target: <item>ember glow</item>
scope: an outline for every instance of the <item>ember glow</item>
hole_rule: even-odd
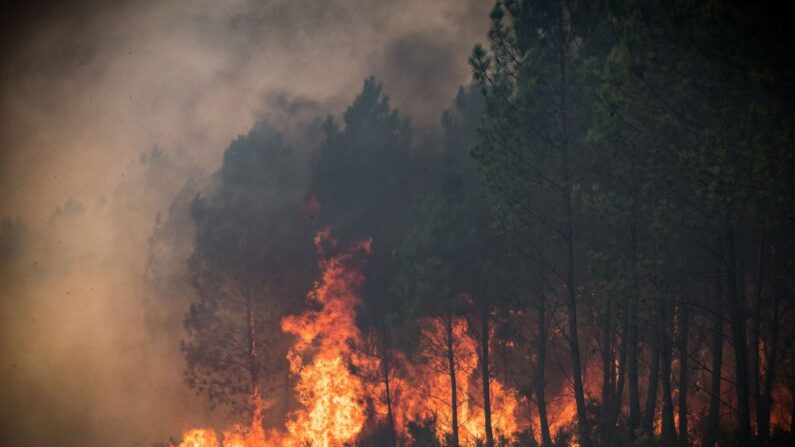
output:
[[[285,432],[263,430],[261,420],[263,402],[256,401],[253,421],[250,426],[236,424],[220,434],[210,429],[190,429],[184,432],[178,447],[253,447],[292,446],[335,447],[355,442],[368,423],[381,423],[386,410],[376,404],[376,412],[369,412],[367,404],[368,392],[379,393],[351,372],[351,368],[378,368],[377,362],[352,351],[351,346],[362,342],[362,335],[355,323],[356,307],[360,303],[359,292],[365,280],[362,265],[370,251],[370,240],[360,241],[327,259],[323,258],[327,247],[337,250],[337,244],[328,229],[315,235],[315,243],[320,257],[321,277],[307,296],[308,303],[314,308],[299,315],[285,317],[282,322],[282,330],[296,339],[289,351],[290,372],[297,378],[294,391],[301,408],[290,414],[285,422]],[[393,393],[398,396],[393,404],[398,438],[403,442],[410,442],[409,423],[433,421],[437,438],[443,440],[452,428],[450,375],[427,362],[414,362],[401,356],[399,368],[406,374],[393,380]],[[474,446],[485,438],[483,404],[478,398],[482,384],[479,376],[477,348],[464,318],[457,317],[452,320],[452,334],[455,345],[458,405],[457,416],[462,446]],[[515,390],[492,378],[492,417],[495,434],[507,440],[513,439],[519,428],[517,414],[520,405]],[[444,328],[437,320],[427,319],[422,322],[422,336],[427,341],[444,339]]]
[[[321,307],[317,310],[309,311],[296,317],[288,317],[283,320],[282,327],[285,332],[295,335],[298,340],[289,351],[290,371],[298,377],[296,387],[299,401],[304,408],[291,415],[287,422],[288,437],[284,445],[329,447],[351,442],[361,432],[367,417],[364,405],[364,387],[360,380],[350,373],[347,365],[351,358],[348,342],[361,338],[355,323],[355,307],[358,303],[357,291],[361,286],[364,279],[361,270],[361,262],[370,249],[370,241],[361,241],[341,254],[321,262],[322,277],[308,298]],[[335,246],[327,231],[318,234],[315,240],[316,246],[320,249],[325,242]]]
[[[795,444],[795,48],[795,29],[781,7],[738,0],[679,1],[597,0],[34,0],[11,3],[0,15],[0,399],[0,447],[781,447]]]
[[[451,379],[449,371],[438,360],[428,359],[413,365],[406,365],[409,373],[405,383],[407,389],[402,402],[398,403],[404,426],[411,421],[434,420],[437,439],[443,439],[452,430]],[[452,321],[452,335],[454,346],[457,389],[457,417],[460,434],[460,444],[466,446],[475,446],[477,441],[485,439],[484,420],[482,398],[479,400],[482,384],[478,369],[478,356],[476,344],[471,335],[466,321],[460,317],[454,317]],[[491,379],[493,425],[495,431],[510,440],[518,430],[517,413],[519,404],[516,395],[516,391],[505,386],[498,380]],[[434,349],[439,350],[439,346],[445,343],[445,325],[437,319],[425,319],[420,322],[422,329],[422,339]]]
[[[185,432],[179,447],[224,447],[311,446],[326,447],[341,445],[355,440],[363,428],[367,417],[364,401],[364,387],[360,380],[349,372],[350,352],[348,341],[360,338],[359,330],[355,325],[355,307],[358,302],[357,291],[363,281],[361,264],[369,251],[370,241],[361,241],[335,257],[321,260],[322,276],[306,299],[320,308],[295,316],[286,317],[282,322],[283,331],[296,337],[288,355],[291,373],[297,377],[295,391],[302,408],[291,414],[286,422],[286,433],[273,432],[266,435],[261,424],[262,401],[255,402],[255,416],[250,427],[237,425],[226,431],[219,437],[213,430],[191,429]],[[315,244],[322,257],[325,245],[336,246],[327,229],[315,236]]]

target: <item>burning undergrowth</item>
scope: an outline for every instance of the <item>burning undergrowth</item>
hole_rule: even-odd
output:
[[[366,336],[356,325],[356,309],[360,302],[360,293],[365,279],[362,268],[371,249],[371,240],[363,240],[340,249],[328,229],[314,236],[320,262],[321,276],[307,296],[307,309],[302,314],[282,318],[281,329],[294,337],[287,356],[294,381],[293,392],[300,406],[286,417],[283,430],[263,428],[263,412],[267,404],[263,399],[257,386],[253,386],[250,401],[254,415],[250,425],[237,424],[219,432],[209,429],[188,429],[183,435],[178,447],[221,447],[311,446],[324,447],[349,445],[386,424],[400,444],[411,441],[410,427],[414,424],[432,425],[437,439],[444,439],[455,423],[460,428],[462,445],[474,445],[483,438],[483,403],[477,399],[480,382],[477,348],[464,318],[453,318],[446,327],[437,320],[425,319],[421,322],[423,343],[430,344],[446,340],[455,345],[452,370],[459,379],[455,387],[458,401],[451,406],[452,385],[450,371],[425,358],[411,359],[395,352],[392,357],[398,363],[384,382],[375,385],[356,372],[378,371],[384,368],[376,358],[362,354],[355,346],[364,344]],[[493,379],[491,409],[495,432],[505,439],[512,439],[520,428],[517,419],[520,404],[515,390]],[[391,394],[385,404],[382,398],[384,392]]]

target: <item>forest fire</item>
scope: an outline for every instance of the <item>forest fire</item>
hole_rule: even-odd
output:
[[[363,281],[360,256],[368,253],[371,247],[368,240],[356,244],[347,251],[321,263],[324,275],[308,298],[322,307],[318,310],[309,311],[299,316],[285,318],[282,323],[283,330],[296,336],[297,340],[289,352],[290,370],[299,377],[295,389],[304,408],[292,415],[287,423],[289,444],[327,447],[352,442],[361,431],[367,416],[362,400],[364,392],[362,383],[348,371],[347,365],[350,355],[348,341],[359,339],[360,333],[356,326],[354,309],[358,302],[356,292]],[[316,235],[315,243],[321,253],[324,242],[334,244],[327,230]]]
[[[261,423],[262,403],[255,394],[255,415],[250,427],[236,426],[224,432],[220,444],[217,434],[211,430],[190,430],[184,434],[180,447],[209,447],[214,446],[235,447],[298,446],[309,445],[323,447],[342,445],[355,439],[364,427],[367,416],[363,400],[364,388],[360,380],[351,374],[347,365],[351,358],[348,341],[357,339],[361,336],[355,325],[354,309],[358,302],[356,290],[362,283],[361,257],[369,252],[369,241],[361,241],[343,253],[321,262],[322,277],[307,297],[310,302],[319,306],[319,310],[310,310],[300,315],[287,317],[282,320],[282,329],[287,333],[295,335],[296,339],[288,354],[291,372],[297,377],[295,391],[302,408],[292,414],[286,422],[286,433],[273,432],[266,435]],[[335,245],[327,230],[316,235],[315,243],[322,256],[324,244]]]
[[[448,323],[433,319],[426,319],[420,322],[422,328],[422,338],[427,345],[425,352],[432,355],[444,350],[445,324],[450,324],[455,357],[456,393],[458,397],[456,418],[460,435],[460,445],[475,445],[476,441],[485,439],[483,407],[482,400],[478,401],[479,389],[482,385],[478,372],[478,358],[477,347],[470,334],[467,322],[462,317],[452,317]],[[450,370],[442,366],[438,354],[436,359],[432,358],[415,365],[409,365],[408,389],[403,402],[399,404],[405,421],[434,419],[436,436],[441,440],[452,430],[454,418],[452,414]],[[503,385],[498,380],[491,380],[491,407],[495,432],[509,439],[518,431],[516,416],[519,404],[515,391]]]
[[[22,14],[9,13],[0,46],[0,181],[0,447],[105,447],[119,445],[178,447],[776,447],[795,444],[795,56],[791,19],[777,6],[735,1],[364,0],[199,0],[190,2],[19,2]]]
[[[350,369],[378,369],[377,360],[356,353],[351,347],[363,340],[355,321],[355,309],[360,302],[358,291],[365,280],[361,266],[370,250],[370,242],[366,240],[354,244],[340,253],[321,261],[322,276],[308,296],[308,301],[314,308],[296,316],[284,317],[281,330],[296,337],[288,355],[291,373],[295,376],[294,392],[301,407],[287,417],[284,432],[263,429],[261,417],[264,405],[259,396],[254,395],[254,416],[250,426],[237,424],[219,434],[210,429],[190,429],[184,433],[178,447],[240,447],[303,446],[329,447],[345,445],[355,441],[368,424],[384,422],[373,419],[390,411],[394,414],[395,432],[399,442],[410,441],[409,424],[433,421],[437,438],[444,439],[457,420],[461,446],[473,446],[485,437],[483,403],[477,399],[482,382],[479,376],[477,347],[464,317],[450,319],[452,342],[454,346],[457,404],[456,418],[452,416],[450,371],[436,368],[433,361],[412,361],[400,355],[397,363],[402,375],[392,380],[394,399],[389,410],[376,401],[375,412],[368,410],[368,385]],[[517,415],[520,404],[515,391],[498,380],[491,379],[491,408],[494,431],[502,439],[511,440],[519,430]],[[430,344],[444,340],[445,326],[437,320],[426,319],[421,322],[423,339]],[[335,250],[337,243],[326,229],[315,236],[315,244],[321,257],[325,254],[325,246]]]

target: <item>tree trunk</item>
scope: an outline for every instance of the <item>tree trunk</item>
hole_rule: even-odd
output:
[[[532,389],[526,395],[528,411],[527,415],[529,424],[527,429],[528,431],[529,438],[531,441],[531,445],[539,445],[536,436],[534,428],[533,419],[532,407],[531,403],[532,397]]]
[[[776,256],[773,263],[774,269],[774,286],[772,299],[773,301],[773,309],[772,320],[770,324],[769,337],[769,348],[766,353],[766,363],[765,380],[762,398],[761,412],[759,416],[758,427],[759,425],[760,440],[763,445],[768,442],[770,427],[770,415],[772,404],[772,390],[774,386],[778,352],[780,324],[780,309],[782,294],[780,265]]]
[[[724,235],[726,254],[725,265],[726,269],[725,276],[728,294],[729,309],[735,356],[735,380],[737,396],[737,404],[739,431],[739,445],[751,445],[752,436],[751,431],[751,421],[749,401],[749,385],[747,339],[744,290],[738,290],[738,279],[744,273],[737,271],[736,244],[734,230],[731,223],[727,223],[726,231]]]
[[[251,383],[250,396],[250,401],[255,419],[259,419],[262,408],[260,400],[259,375],[259,365],[256,338],[257,329],[256,322],[256,318],[251,300],[247,298],[245,304],[246,317],[247,355],[249,374]]]
[[[642,432],[648,435],[653,435],[656,412],[659,376],[660,354],[660,347],[661,343],[660,336],[660,329],[656,327],[655,336],[656,340],[652,344],[652,348],[650,362],[649,381],[647,391],[647,396],[645,410],[643,417]]]
[[[704,438],[704,447],[714,447],[717,441],[717,430],[720,422],[719,418],[720,410],[722,360],[723,348],[723,322],[722,287],[719,281],[715,286],[715,305],[714,314],[712,318],[713,324],[712,365],[710,399],[709,410],[707,420],[706,432]]]
[[[387,409],[387,420],[389,436],[389,442],[392,446],[396,445],[397,440],[396,435],[393,411],[392,406],[392,398],[391,394],[389,373],[390,369],[389,362],[389,344],[388,340],[387,329],[383,327],[381,339],[382,342],[381,357],[383,380],[385,387],[385,397]]]
[[[451,407],[452,433],[451,435],[452,447],[459,447],[459,441],[458,409],[457,392],[457,384],[455,360],[453,327],[454,323],[452,315],[449,315],[445,322],[446,336],[447,352],[448,368],[451,387]]]
[[[489,348],[489,308],[487,303],[484,299],[482,306],[481,331],[481,371],[483,387],[483,397],[484,415],[486,442],[486,447],[494,447],[494,440],[492,428],[491,413],[490,391]]]
[[[689,311],[680,300],[679,313],[679,341],[678,345],[679,357],[679,393],[678,397],[679,433],[679,444],[685,447],[689,444],[688,437],[687,396],[688,398],[688,347]]]
[[[612,350],[613,327],[612,302],[609,297],[602,325],[602,350],[601,354],[603,367],[602,372],[602,418],[603,430],[609,424],[611,409],[611,403],[614,390],[614,385],[613,381],[615,377]]]
[[[621,412],[623,401],[623,392],[626,374],[627,362],[627,334],[629,325],[627,309],[629,305],[627,302],[624,307],[621,337],[621,341],[619,345],[619,350],[618,369],[615,382],[615,387],[611,388],[610,406],[607,408],[608,416],[605,427],[605,441],[612,441],[614,436],[618,418]]]
[[[545,307],[545,297],[542,293],[538,308],[538,333],[537,340],[538,360],[536,382],[536,396],[539,414],[542,445],[544,447],[551,447],[552,442],[547,415],[545,396],[545,373],[546,351],[546,339],[547,335],[546,330]]]
[[[638,328],[637,324],[638,312],[638,296],[640,291],[637,278],[637,244],[636,225],[634,219],[634,208],[633,211],[633,221],[631,227],[631,236],[633,268],[633,295],[630,299],[628,312],[629,324],[627,338],[627,349],[628,363],[627,368],[629,395],[629,408],[628,429],[631,440],[634,437],[640,422],[640,403],[638,379]]]
[[[627,366],[627,356],[628,344],[627,335],[629,324],[628,316],[626,306],[624,311],[624,320],[622,326],[621,342],[619,346],[619,354],[618,369],[614,395],[612,399],[613,407],[613,411],[611,427],[615,427],[618,417],[621,412],[621,408],[623,404],[623,397]]]
[[[751,384],[751,396],[755,406],[757,430],[757,435],[759,438],[760,444],[764,445],[767,441],[767,433],[763,433],[761,421],[764,412],[761,394],[760,371],[760,348],[759,350],[760,338],[762,301],[764,286],[764,237],[761,235],[759,243],[757,272],[752,317],[751,322],[749,346],[749,364]]]
[[[663,444],[669,446],[673,444],[675,436],[674,417],[672,395],[671,372],[672,352],[670,332],[670,304],[668,298],[659,301],[661,307],[660,311],[661,317],[660,336],[661,342],[661,372],[662,394],[661,423],[661,433]]]
[[[567,285],[568,299],[567,305],[568,321],[568,334],[572,367],[572,374],[575,399],[577,410],[577,416],[579,440],[582,447],[590,447],[590,438],[584,396],[584,389],[582,377],[578,332],[576,297],[574,274],[573,248],[570,240],[569,246],[568,277]],[[571,234],[571,228],[568,233]]]
[[[789,433],[791,434],[795,433],[795,399],[792,399],[792,405],[790,415],[790,426]],[[791,383],[790,388],[790,394],[794,396],[795,396],[795,383]],[[791,380],[790,378],[791,382],[795,382]]]
[[[561,117],[560,121],[561,141],[561,171],[563,182],[563,203],[565,210],[565,242],[567,253],[566,284],[568,294],[567,307],[568,326],[573,384],[577,413],[578,440],[581,447],[590,447],[590,431],[587,420],[578,335],[577,313],[576,282],[574,255],[574,235],[569,158],[567,91],[567,54],[568,48],[561,43],[558,52],[560,75],[560,85]],[[561,35],[567,34],[564,23],[567,12],[562,4],[558,19]]]

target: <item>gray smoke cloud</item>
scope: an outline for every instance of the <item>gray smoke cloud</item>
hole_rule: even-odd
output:
[[[394,105],[409,115],[416,128],[428,130],[437,125],[442,108],[450,104],[459,85],[469,82],[468,51],[486,33],[491,0],[271,0],[207,0],[145,1],[32,3],[6,16],[0,52],[0,233],[0,387],[0,444],[27,446],[142,446],[164,440],[189,426],[218,423],[222,417],[186,389],[182,382],[183,361],[179,351],[183,315],[192,296],[186,266],[192,231],[188,208],[193,195],[207,187],[228,143],[263,119],[290,138],[298,138],[312,120],[341,113],[371,73],[381,80]],[[166,238],[151,242],[154,229]]]

